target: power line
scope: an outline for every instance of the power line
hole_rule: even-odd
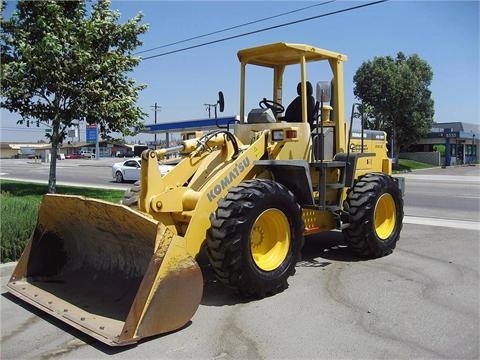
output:
[[[190,41],[224,32],[246,26],[273,19],[279,17],[306,10],[311,8],[325,5],[337,1],[335,0],[328,0],[330,1],[325,1],[321,3],[316,4],[286,12],[271,16],[252,21],[238,25],[233,26],[225,28],[208,33],[200,35],[177,41],[145,50],[140,51],[135,53],[135,55],[141,54],[147,52],[171,46],[176,45]]]
[[[172,54],[201,47],[234,39],[266,31],[283,27],[316,19],[333,15],[354,10],[374,5],[388,1],[389,0],[380,0],[374,2],[351,7],[342,9],[327,13],[322,14],[285,23],[261,29],[240,34],[199,44],[190,46],[183,48],[162,53],[155,55],[145,57],[141,60],[146,60],[154,58]]]

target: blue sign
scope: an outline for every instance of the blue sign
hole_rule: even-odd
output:
[[[93,125],[86,125],[86,141],[89,142],[96,143],[97,141],[97,127],[94,123]]]

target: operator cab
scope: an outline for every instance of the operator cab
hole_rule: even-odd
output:
[[[258,103],[260,108],[251,110],[248,115],[247,120],[248,123],[265,123],[276,122],[276,120],[288,122],[302,122],[302,83],[299,82],[296,89],[297,97],[287,106],[286,111],[283,105],[272,100],[268,100],[265,98]],[[307,119],[312,129],[314,126],[314,121],[318,111],[318,106],[313,95],[313,85],[308,81],[306,82],[307,98]],[[281,117],[281,115],[285,110],[285,115]]]
[[[291,43],[276,43],[240,50],[237,54],[241,64],[240,95],[240,122],[235,128],[235,135],[239,134],[241,140],[248,144],[253,132],[265,129],[279,129],[286,126],[297,128],[299,138],[312,140],[301,145],[299,150],[292,144],[283,150],[295,152],[307,152],[307,148],[324,136],[323,147],[330,148],[331,155],[346,151],[345,138],[343,84],[343,62],[347,60],[346,55],[308,45]],[[253,68],[248,71],[248,80],[255,79],[255,88],[248,87],[249,101],[255,92],[264,93],[267,87],[263,88],[268,80],[273,80],[273,90],[271,98],[263,97],[255,107],[250,111],[246,109],[247,97],[246,85],[247,81],[247,69]],[[307,64],[311,80],[327,74],[328,78],[333,77],[333,81],[322,81],[318,83],[309,83],[307,75]],[[319,133],[315,130],[319,126],[325,131]],[[285,103],[283,97],[294,100]],[[243,129],[243,124],[250,124]],[[328,147],[327,142],[333,145]],[[330,158],[329,153],[325,158]],[[314,140],[315,135],[318,139]]]

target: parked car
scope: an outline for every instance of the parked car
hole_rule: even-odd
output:
[[[126,150],[119,150],[121,151],[117,151],[115,155],[117,157],[135,157],[134,151],[133,150],[129,150],[125,151]]]
[[[140,157],[131,159],[116,163],[112,165],[112,177],[116,182],[121,183],[125,181],[135,181],[139,180],[140,176],[141,161]],[[163,175],[169,172],[174,166],[171,165],[159,164],[159,172]]]
[[[73,153],[71,154],[67,154],[65,155],[65,159],[81,159],[82,157],[83,156],[77,153]]]
[[[89,151],[86,151],[82,150],[81,152],[80,150],[80,155],[84,158],[88,158],[90,159],[95,157],[95,154]]]

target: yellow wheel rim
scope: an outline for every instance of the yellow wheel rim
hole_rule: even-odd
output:
[[[389,238],[392,234],[395,228],[396,220],[396,208],[394,199],[391,194],[386,193],[381,195],[377,202],[375,209],[374,216],[375,232],[376,230],[377,235],[381,240],[385,240]]]
[[[288,220],[284,213],[277,209],[268,209],[259,215],[255,222],[251,233],[250,242],[251,254],[256,265],[263,271],[272,271],[279,267],[286,257],[289,251],[291,239],[290,234],[290,228]]]

